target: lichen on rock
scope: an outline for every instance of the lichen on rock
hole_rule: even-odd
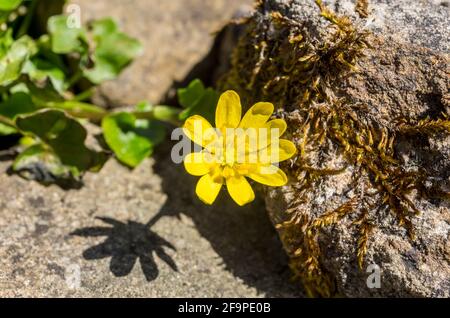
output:
[[[246,30],[235,50],[230,71],[219,83],[220,89],[234,89],[240,93],[246,105],[262,100],[273,102],[278,108],[278,114],[290,123],[290,136],[297,144],[300,153],[288,166],[292,181],[286,188],[267,190],[266,201],[271,219],[277,227],[290,258],[293,271],[311,296],[433,296],[448,297],[450,293],[450,206],[449,202],[450,182],[450,116],[447,42],[449,30],[441,27],[448,19],[448,11],[434,1],[411,2],[378,0],[366,1],[262,0],[251,18],[246,21]],[[374,263],[381,268],[381,288],[368,288],[366,268]]]

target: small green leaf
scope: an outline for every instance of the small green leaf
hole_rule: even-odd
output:
[[[69,74],[70,72],[68,65],[66,65],[65,58],[63,55],[59,55],[52,50],[52,43],[51,38],[48,34],[44,34],[36,41],[39,50],[38,57],[47,61],[52,65],[62,70],[65,74]]]
[[[0,104],[0,115],[13,120],[19,115],[30,113],[36,111],[37,107],[33,103],[30,96],[28,94],[21,92],[15,93],[8,98],[7,100]],[[13,127],[4,124],[0,124],[0,135],[8,135],[17,133],[17,130]]]
[[[53,86],[52,81],[46,81],[42,83],[36,83],[30,80],[26,80],[25,85],[26,83],[26,88],[27,92],[31,95],[36,104],[41,108],[45,108],[45,104],[48,102],[62,102],[66,99],[62,96],[58,92]]]
[[[178,90],[178,96],[179,102],[182,107],[187,108],[191,107],[203,96],[205,89],[205,87],[201,80],[197,79],[194,79],[186,88],[182,88]]]
[[[119,32],[119,29],[117,24],[113,19],[109,18],[104,18],[104,19],[93,22],[93,33],[96,38],[101,38],[108,35]]]
[[[29,95],[25,93],[20,92],[14,94],[10,96],[7,100],[0,104],[0,115],[13,119],[18,115],[30,113],[36,111],[37,109]]]
[[[146,101],[142,101],[138,103],[135,108],[136,108],[136,111],[141,112],[148,112],[153,110],[153,106],[150,102]]]
[[[94,22],[92,26],[93,28],[94,39],[96,43],[96,48],[93,57],[95,65],[92,69],[85,69],[84,74],[93,84],[99,84],[105,81],[115,79],[121,72],[124,68],[130,64],[132,60],[141,54],[143,49],[139,41],[130,37],[125,34],[118,31],[117,24],[111,19],[108,18]]]
[[[17,132],[17,131],[14,127],[0,123],[0,136],[4,136],[16,134]]]
[[[87,135],[86,129],[76,120],[67,116],[63,112],[55,110],[44,110],[33,114],[24,116],[19,116],[16,120],[16,125],[22,132],[34,135],[51,148],[63,165],[68,166],[80,172],[89,171],[99,171],[107,159],[104,153],[91,150],[85,146],[85,142]]]
[[[28,59],[37,52],[37,48],[34,42],[29,36],[24,36],[13,43],[8,51],[2,59],[0,59],[0,85],[2,86],[7,85],[19,78],[21,74],[23,67]]]
[[[103,119],[102,126],[105,139],[108,145],[114,152],[119,160],[123,163],[133,168],[137,166],[146,158],[152,154],[155,147],[165,139],[165,126],[156,121],[142,120],[137,119],[133,114],[127,113],[115,113]]]
[[[48,31],[51,37],[51,43],[52,51],[58,54],[66,54],[74,52],[85,53],[87,48],[86,39],[86,32],[84,28],[80,28],[70,25],[68,16],[63,15],[57,15],[49,18],[48,23]]]
[[[0,3],[0,10],[3,11],[11,11],[16,9],[21,4],[23,0],[1,0]]]
[[[45,82],[48,78],[57,92],[61,94],[64,92],[65,79],[65,75],[63,71],[58,67],[54,65],[48,61],[40,58],[34,58],[26,62],[23,72],[28,75],[34,81],[38,83]]]
[[[7,53],[10,48],[14,42],[13,35],[13,30],[14,29],[10,28],[0,36],[0,58],[3,58]]]
[[[214,122],[215,114],[216,109],[219,97],[219,93],[211,88],[205,88],[203,84],[200,80],[194,80],[189,86],[183,89],[178,89],[178,96],[180,104],[186,109],[180,114],[180,120],[184,121],[188,118],[194,115],[198,115],[202,116],[210,122]]]

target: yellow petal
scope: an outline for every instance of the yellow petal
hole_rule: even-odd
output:
[[[228,191],[230,195],[233,199],[239,206],[243,206],[251,202],[255,199],[255,195],[251,187],[246,178],[242,176],[232,177],[227,179],[226,183]]]
[[[210,174],[206,174],[201,178],[197,184],[196,191],[196,193],[200,199],[202,201],[206,204],[211,205],[213,204],[217,197],[219,193],[222,186],[222,185],[223,184],[214,182]]]
[[[197,144],[205,147],[210,144],[216,140],[218,136],[215,129],[211,125],[206,119],[201,116],[196,115],[187,119],[183,127],[183,130],[187,137]]]
[[[278,137],[280,137],[285,133],[287,129],[287,125],[284,119],[275,119],[270,121],[269,122],[263,126],[271,131],[274,129],[278,129]]]
[[[273,165],[258,165],[256,171],[250,172],[247,176],[253,180],[257,182],[268,186],[277,187],[283,186],[287,184],[288,180],[286,174],[279,168]]]
[[[270,145],[269,147],[259,151],[258,158],[259,162],[264,164],[281,162],[289,159],[295,155],[297,151],[297,149],[293,142],[284,139],[280,139],[279,141],[275,143]]]
[[[199,152],[197,153],[192,153],[186,156],[184,160],[184,165],[187,172],[192,175],[197,176],[202,176],[209,173],[216,166],[213,155],[207,152]]]
[[[225,91],[221,96],[218,103],[216,113],[216,127],[220,129],[229,128],[237,128],[241,120],[242,109],[239,95],[233,91]]]
[[[274,106],[270,103],[262,102],[254,105],[250,109],[244,116],[239,126],[241,128],[248,128],[252,127],[256,128],[259,127],[263,127],[271,117],[274,111]]]
[[[255,152],[269,147],[274,140],[278,140],[285,132],[287,128],[287,125],[285,121],[281,119],[275,119],[264,124],[258,128],[251,127],[245,129],[245,137],[246,151],[249,153]],[[239,142],[243,142],[242,141],[244,137],[239,138]]]

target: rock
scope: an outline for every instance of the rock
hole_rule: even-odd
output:
[[[0,182],[2,189],[0,196],[0,297],[264,297],[300,297],[294,285],[288,283],[289,275],[286,259],[277,236],[265,214],[264,206],[261,200],[246,208],[238,209],[225,197],[215,207],[207,207],[194,197],[195,179],[183,172],[183,167],[172,164],[168,150],[162,150],[157,160],[149,160],[132,172],[111,159],[99,174],[88,174],[84,180],[85,184],[81,189],[63,190],[55,186],[47,187],[6,174],[9,162],[0,162]]]
[[[13,152],[0,150],[0,297],[299,297],[303,295],[294,284],[289,283],[290,274],[281,243],[265,212],[264,202],[261,198],[248,207],[239,208],[224,194],[214,207],[207,207],[197,199],[194,193],[196,178],[188,176],[182,166],[173,164],[170,155],[170,144],[158,150],[155,158],[146,160],[140,167],[132,171],[111,159],[99,174],[86,174],[82,184],[70,189],[62,189],[55,185],[48,187],[9,174]],[[147,98],[155,103],[162,99],[174,81],[183,80],[196,63],[200,62],[211,48],[214,40],[213,32],[220,29],[240,5],[249,1],[188,1],[120,0],[96,1],[72,0],[81,5],[83,21],[112,15],[119,21],[124,31],[141,40],[145,47],[145,54],[132,65],[118,80],[107,83],[98,90],[95,101],[106,106],[125,106]],[[88,125],[90,134],[87,141],[90,147],[99,147],[94,136],[99,128]],[[1,144],[6,150],[11,145]]]
[[[176,83],[184,80],[195,66],[203,60],[213,46],[214,40],[214,33],[219,31],[243,5],[251,4],[253,0],[218,0],[214,1],[188,0],[173,0],[169,1],[147,0],[115,0],[105,1],[71,0],[71,3],[80,5],[82,21],[87,21],[108,16],[115,18],[126,33],[140,40],[144,47],[144,55],[136,60],[117,80],[106,83],[99,88],[94,98],[96,104],[109,107],[120,107],[133,105],[143,100],[148,100],[153,103],[158,103],[165,99],[168,92]],[[209,65],[210,70],[204,70],[209,72],[216,65]]]
[[[270,101],[278,106],[278,114],[286,119],[290,127],[288,136],[298,144],[299,155],[283,167],[290,172],[291,183],[284,188],[266,190],[266,203],[271,219],[277,227],[291,262],[291,267],[311,296],[341,295],[351,297],[450,297],[450,134],[450,123],[446,116],[450,115],[448,65],[449,14],[447,1],[324,0],[321,8],[311,0],[264,0],[247,24],[247,28],[234,53],[231,71],[219,84],[220,89],[236,89],[247,106],[262,100]],[[378,271],[380,275],[380,286],[376,284]]]

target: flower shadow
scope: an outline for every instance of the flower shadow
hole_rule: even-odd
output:
[[[161,178],[163,191],[167,194],[168,198],[158,213],[160,218],[170,217],[179,219],[182,215],[191,219],[200,235],[206,239],[220,258],[223,266],[237,278],[267,297],[303,297],[304,295],[297,284],[290,281],[292,277],[288,265],[288,260],[277,234],[267,214],[263,199],[259,195],[254,202],[243,207],[239,207],[229,196],[223,188],[216,202],[211,206],[207,206],[198,199],[195,193],[197,178],[187,174],[182,164],[175,164],[171,159],[171,149],[172,145],[169,141],[166,145],[161,146],[155,156],[154,172]]]
[[[70,235],[85,237],[100,237],[107,236],[106,240],[100,244],[89,248],[83,252],[83,257],[87,260],[97,260],[111,257],[110,266],[110,271],[117,277],[123,277],[129,275],[137,262],[139,262],[144,275],[148,282],[155,280],[159,274],[159,270],[155,260],[155,255],[164,262],[174,271],[178,271],[177,265],[166,251],[168,249],[176,251],[175,247],[169,242],[150,229],[154,223],[154,219],[150,220],[147,224],[143,224],[133,221],[121,222],[111,218],[97,218],[110,226],[100,227],[91,227],[80,229],[75,231]]]

